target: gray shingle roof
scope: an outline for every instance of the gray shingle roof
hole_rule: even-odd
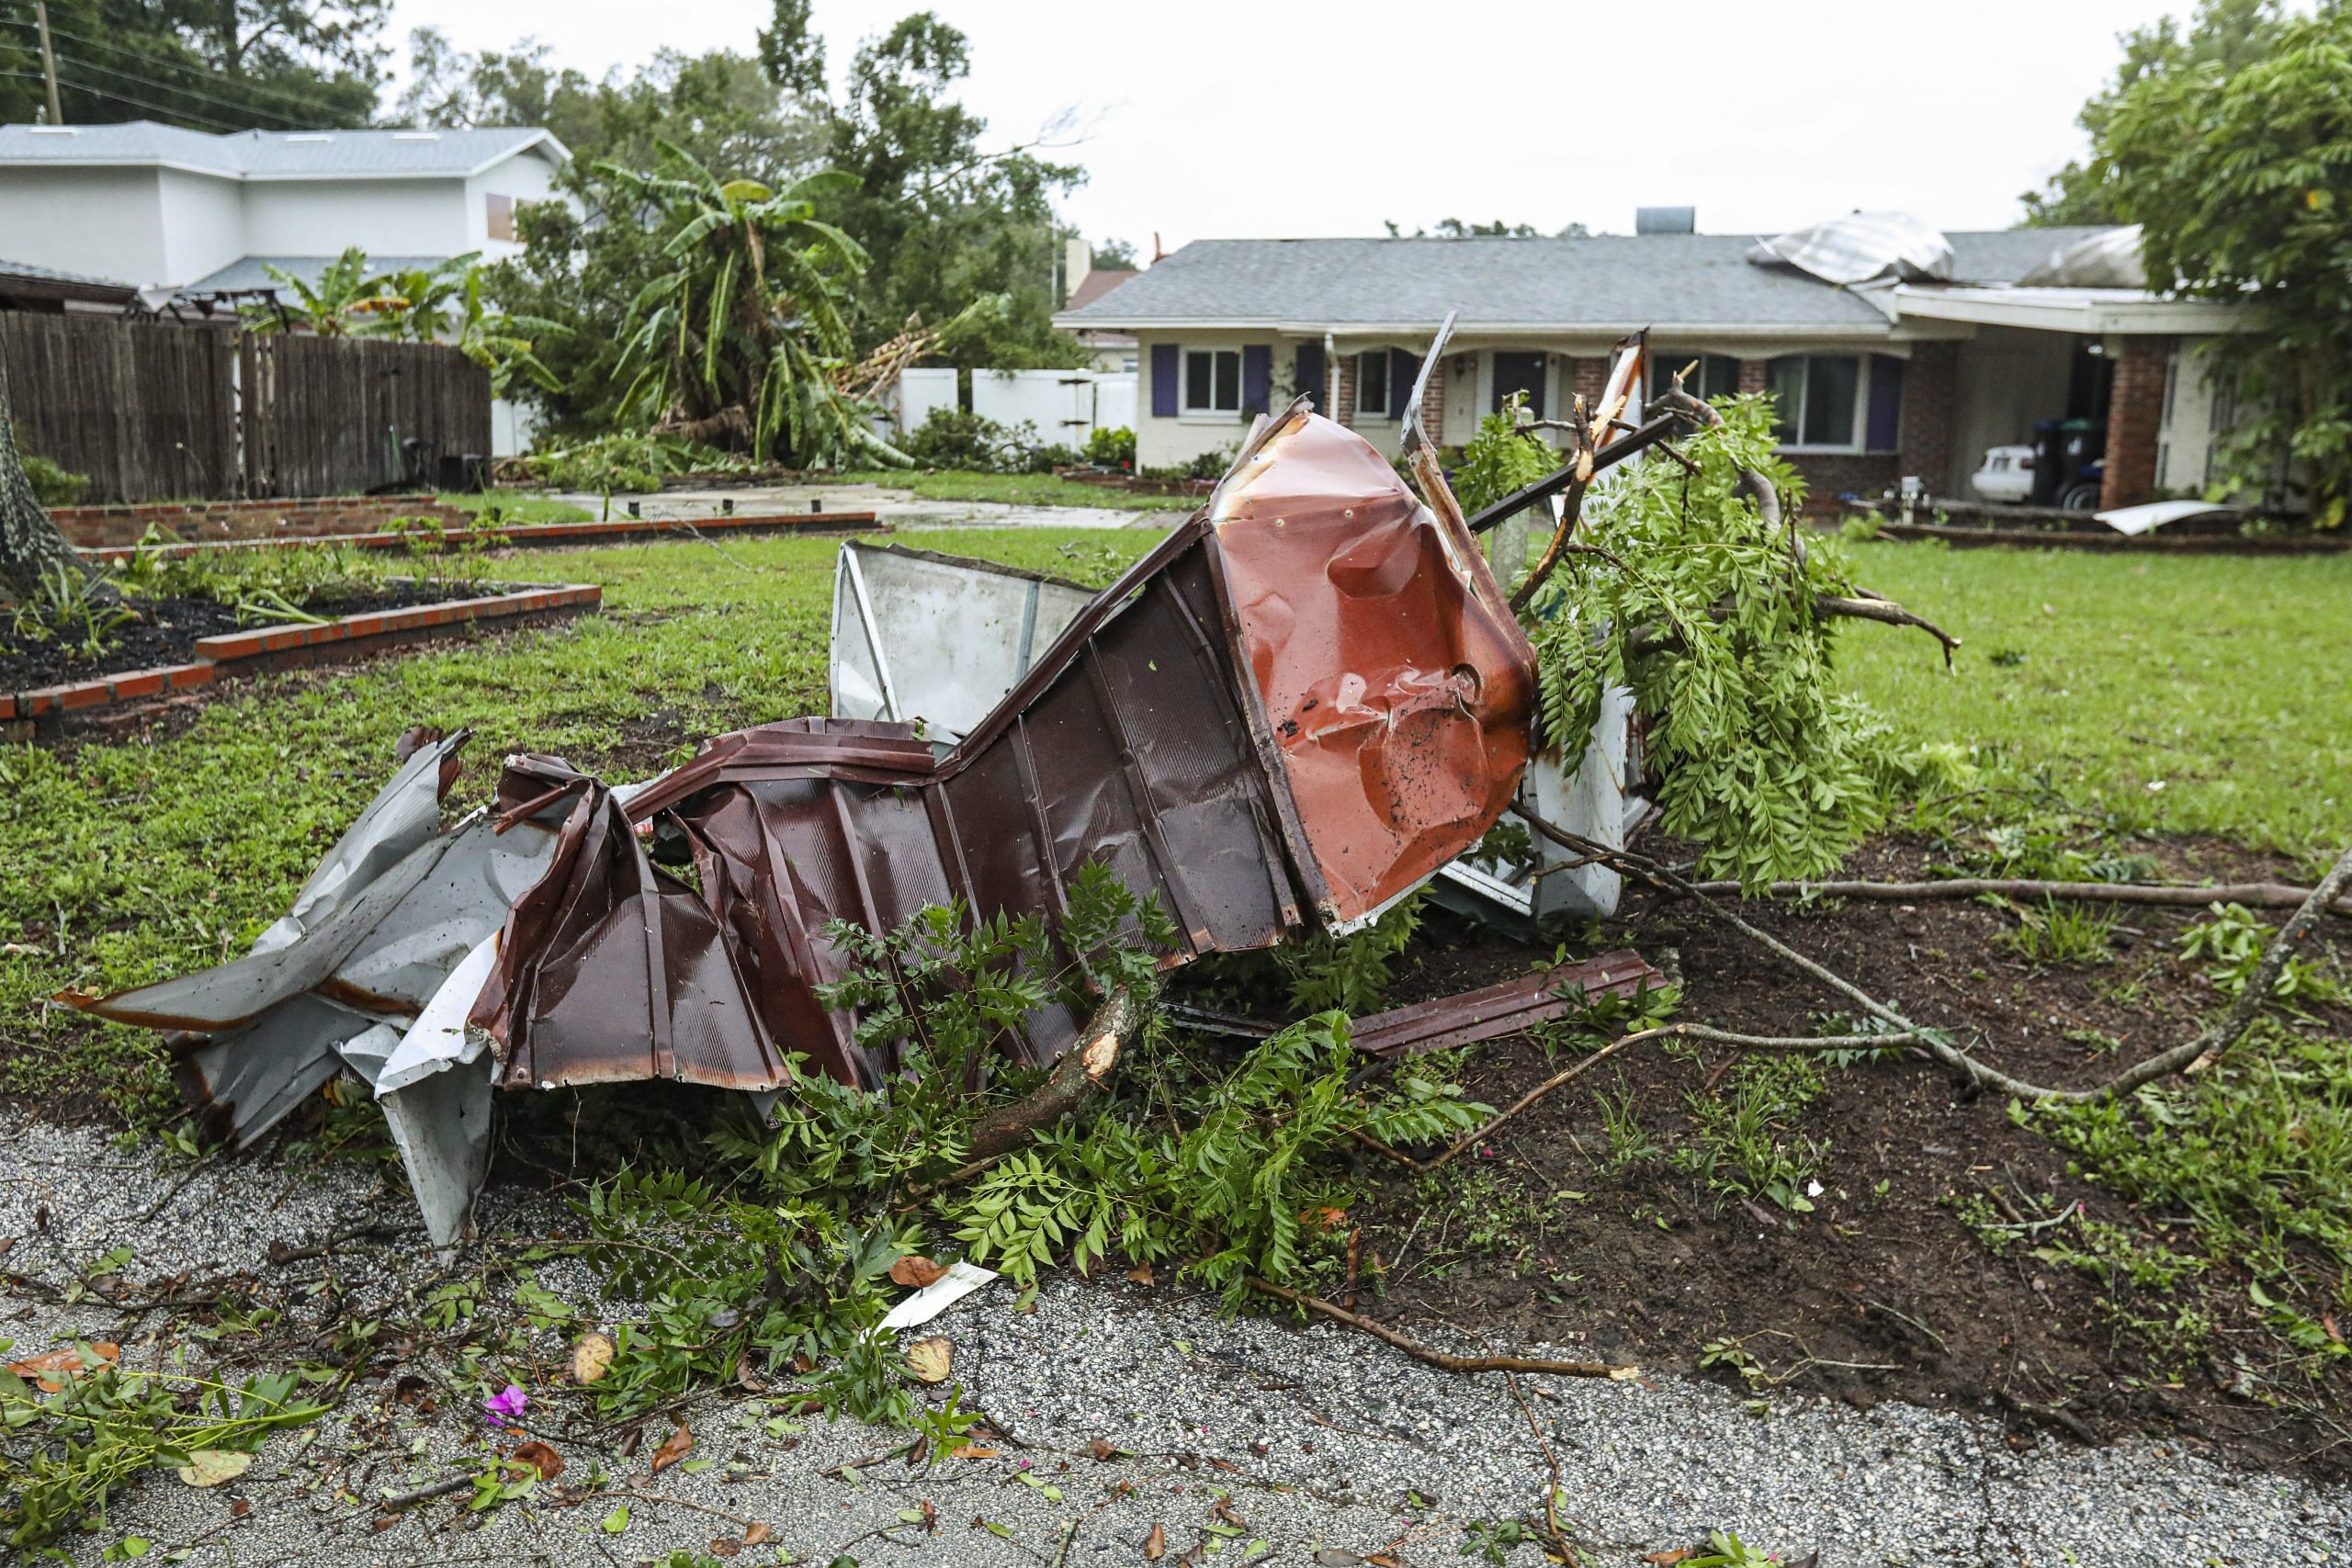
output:
[[[182,294],[277,288],[266,267],[273,266],[314,286],[322,273],[336,258],[328,256],[247,256],[237,260],[181,289]],[[433,267],[448,259],[445,256],[368,256],[369,275]]]
[[[98,276],[76,273],[0,259],[0,276],[79,285],[98,288],[130,290],[134,287],[120,280]]]
[[[218,135],[143,120],[52,129],[22,125],[0,126],[0,165],[171,165],[241,179],[465,176],[535,146],[542,146],[559,163],[570,155],[550,132],[534,128],[497,128],[408,131],[374,130],[290,132],[251,130]]]
[[[1057,316],[1057,323],[1073,328],[1182,324],[1283,324],[1308,327],[1433,323],[1458,308],[1464,327],[1779,326],[1884,330],[1886,315],[1858,296],[1787,268],[1749,264],[1750,237],[1727,233],[1573,238],[1211,240],[1193,242],[1087,307]],[[2007,281],[2088,229],[1951,233],[1955,281]]]

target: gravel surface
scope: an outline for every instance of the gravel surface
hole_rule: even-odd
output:
[[[1817,1551],[1821,1568],[1892,1564],[2288,1564],[2352,1561],[2352,1493],[2223,1469],[2156,1442],[2016,1450],[1996,1425],[1887,1402],[1868,1412],[1788,1397],[1755,1415],[1734,1393],[1654,1370],[1625,1382],[1443,1374],[1350,1330],[1222,1316],[1215,1301],[1180,1289],[1061,1278],[1021,1314],[1006,1283],[981,1290],[921,1330],[955,1342],[955,1380],[1002,1436],[991,1453],[920,1468],[893,1456],[847,1477],[832,1467],[900,1449],[903,1436],[795,1416],[779,1394],[705,1396],[682,1410],[696,1444],[685,1462],[647,1472],[668,1422],[649,1423],[635,1456],[552,1382],[535,1386],[534,1431],[567,1459],[560,1480],[488,1514],[469,1514],[464,1493],[388,1513],[382,1497],[480,1468],[483,1430],[461,1368],[429,1344],[361,1381],[332,1418],[275,1438],[245,1476],[209,1491],[151,1470],[117,1497],[104,1528],[66,1543],[74,1560],[93,1562],[133,1535],[198,1564],[634,1563],[688,1550],[744,1562],[1137,1563],[1156,1525],[1169,1562],[1345,1563],[1373,1552],[1423,1565],[1464,1561],[1467,1532],[1540,1511],[1552,1452],[1559,1467],[1561,1524],[1595,1563],[1632,1566],[1726,1529],[1790,1562]],[[185,1270],[197,1284],[230,1272],[330,1284],[292,1305],[273,1343],[301,1328],[312,1303],[394,1311],[453,1275],[436,1274],[397,1177],[379,1166],[245,1157],[167,1162],[91,1134],[20,1121],[0,1125],[0,1237],[7,1236],[6,1332],[22,1356],[66,1337],[114,1338],[135,1368],[187,1345],[200,1360],[238,1351],[235,1332],[198,1342],[160,1312],[131,1313],[70,1288],[107,1255],[136,1295]],[[494,1188],[481,1218],[492,1235],[544,1235],[562,1215],[545,1201]],[[628,1315],[572,1261],[541,1265],[540,1283],[604,1322]],[[332,1258],[272,1265],[269,1249],[356,1233]],[[1534,1545],[1498,1545],[1501,1562],[1540,1563]],[[1589,1354],[1565,1323],[1555,1356]],[[546,1337],[547,1364],[561,1364],[561,1337]]]

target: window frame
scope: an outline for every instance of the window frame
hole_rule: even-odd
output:
[[[515,214],[518,204],[514,197],[502,193],[485,191],[485,236],[487,240],[509,243],[515,242],[518,238],[515,223]]]
[[[1354,380],[1353,413],[1360,420],[1368,416],[1380,420],[1391,420],[1390,406],[1395,363],[1393,351],[1383,348],[1377,350],[1364,349],[1357,354]],[[1366,361],[1375,361],[1380,368],[1380,396],[1376,402],[1368,405],[1365,400],[1367,378]]]
[[[1810,352],[1776,355],[1768,363],[1767,390],[1772,390],[1778,367],[1789,360],[1804,362],[1804,388],[1809,400],[1813,362],[1825,359],[1841,359],[1855,363],[1856,377],[1851,422],[1848,440],[1842,443],[1814,443],[1802,440],[1804,407],[1801,401],[1795,418],[1790,420],[1776,402],[1775,420],[1783,421],[1799,439],[1776,443],[1777,452],[1798,455],[1846,456],[1884,455],[1868,445],[1873,355],[1885,351],[1858,350]],[[1899,446],[1883,450],[1900,452]]]
[[[1225,423],[1239,419],[1243,391],[1242,348],[1236,346],[1190,344],[1180,348],[1178,401],[1178,419],[1198,423]],[[1194,379],[1194,356],[1205,356],[1209,360],[1207,402],[1195,407],[1192,400]],[[1216,406],[1220,358],[1229,357],[1232,365],[1233,402],[1230,407]]]

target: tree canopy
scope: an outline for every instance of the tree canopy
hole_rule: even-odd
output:
[[[2094,152],[2064,195],[2071,209],[2143,226],[2143,256],[2152,285],[2239,306],[2244,328],[2214,341],[2209,352],[2214,371],[2231,379],[2251,418],[2228,436],[2222,454],[2245,487],[2277,496],[2290,475],[2305,483],[2314,517],[2325,526],[2342,523],[2352,491],[2352,4],[2324,0],[2309,14],[2284,14],[2268,0],[2206,0],[2186,30],[2168,23],[2134,37],[2125,81],[2085,113],[2094,131]]]
[[[208,131],[357,127],[374,120],[386,50],[379,39],[390,0],[48,0],[49,22],[65,122],[74,124],[147,118]],[[47,103],[30,0],[0,0],[0,122],[45,120]]]

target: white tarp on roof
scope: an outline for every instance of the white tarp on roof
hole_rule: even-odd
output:
[[[2053,250],[2047,258],[2015,280],[2021,287],[2048,287],[2145,288],[2146,276],[2142,249],[2143,230],[2138,224],[2105,231]]]
[[[1945,280],[1953,276],[1954,252],[1943,232],[1905,212],[1854,212],[1759,242],[1747,259],[1760,265],[1785,264],[1837,286],[1854,285],[1886,276],[1904,281]]]

